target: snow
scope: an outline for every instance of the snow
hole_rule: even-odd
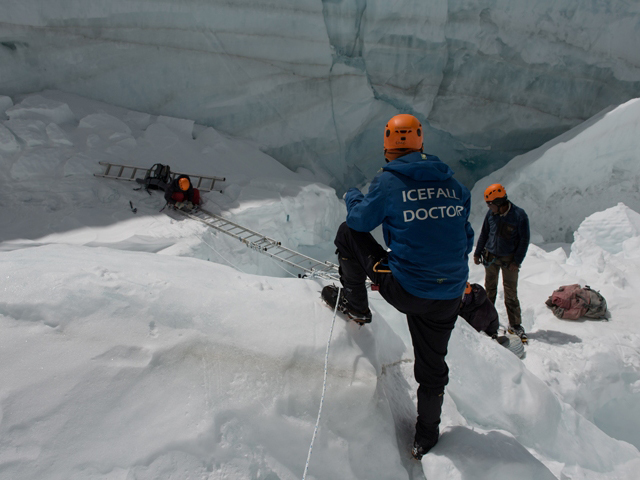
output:
[[[96,2],[69,0],[4,0],[0,28],[0,93],[11,95],[57,89],[157,115],[186,118],[254,143],[293,170],[304,168],[340,190],[368,181],[379,168],[381,126],[396,112],[413,113],[421,119],[430,153],[443,156],[467,185],[504,165],[509,159],[538,146],[608,107],[640,96],[640,10],[636,1],[516,0],[395,0],[391,2],[376,0],[183,0],[179,1],[115,0]]]
[[[282,480],[302,477],[320,403],[325,353],[334,313],[318,299],[324,280],[298,277],[296,272],[199,223],[165,211],[161,194],[133,190],[138,184],[101,178],[99,160],[149,167],[158,161],[189,173],[227,177],[205,196],[206,208],[314,257],[335,261],[333,235],[347,212],[333,190],[307,171],[291,172],[249,143],[186,119],[159,117],[56,91],[0,99],[8,112],[0,133],[0,192],[2,225],[0,249],[0,479],[236,479]],[[372,291],[373,324],[361,328],[336,317],[329,355],[327,389],[307,479],[397,479],[635,479],[640,465],[640,362],[637,290],[640,286],[640,213],[625,202],[607,203],[617,193],[601,187],[600,196],[585,204],[572,243],[532,244],[521,271],[520,293],[525,327],[531,339],[522,360],[459,320],[453,333],[447,359],[451,373],[444,401],[441,442],[419,463],[409,457],[416,414],[412,347],[404,318]],[[589,148],[612,153],[623,142],[632,146],[628,104],[582,126],[578,143],[565,142],[561,163],[550,145],[512,163],[523,166],[529,184],[543,183],[547,194],[559,193],[572,179],[562,164],[581,161],[583,186],[599,184],[598,158],[582,155]],[[557,286],[573,283],[588,284],[606,297],[612,315],[609,321],[561,321],[543,303]],[[527,202],[529,191],[510,164],[489,178],[504,182],[514,203],[524,206],[540,232],[547,211]],[[557,203],[559,218],[572,216],[573,201]],[[470,281],[483,283],[483,268],[471,264]],[[474,225],[481,221],[486,208],[481,202],[474,211]],[[501,289],[496,305],[504,324],[506,316]],[[481,181],[472,193],[475,204],[484,187]],[[629,133],[610,137],[601,133],[607,129]],[[556,176],[542,176],[555,162]]]

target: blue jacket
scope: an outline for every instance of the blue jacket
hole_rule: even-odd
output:
[[[525,257],[530,241],[530,233],[528,217],[523,209],[510,202],[510,208],[506,214],[502,215],[493,213],[489,210],[485,217],[474,255],[475,256],[480,256],[484,249],[496,256],[507,256],[513,254],[514,258],[513,260],[517,265],[521,265]]]
[[[414,152],[394,160],[387,164],[371,183],[368,194],[364,196],[358,189],[353,188],[348,191],[345,197],[347,208],[347,225],[356,231],[369,232],[382,223],[385,242],[391,250],[389,254],[389,266],[394,276],[406,291],[421,298],[438,299],[453,299],[463,294],[468,276],[468,255],[473,247],[473,231],[468,220],[470,209],[470,191],[453,178],[453,171],[435,156]]]

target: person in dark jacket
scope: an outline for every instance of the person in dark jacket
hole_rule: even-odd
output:
[[[473,246],[473,231],[468,220],[470,209],[470,194],[467,188],[453,178],[453,171],[437,157],[423,153],[422,125],[413,115],[402,114],[392,118],[385,127],[384,153],[387,163],[371,182],[367,196],[353,187],[346,192],[347,219],[339,228],[335,240],[339,261],[342,289],[332,286],[325,287],[321,295],[329,306],[339,305],[342,312],[361,324],[371,321],[366,285],[367,276],[378,286],[381,296],[399,311],[406,314],[415,354],[414,374],[419,385],[415,439],[412,454],[418,460],[437,443],[443,398],[449,370],[445,360],[449,339],[455,323],[468,276],[468,256]],[[388,252],[368,233],[381,224]]]
[[[494,305],[488,298],[485,289],[480,285],[475,283],[471,284],[467,284],[461,304],[459,315],[467,321],[476,331],[485,333],[490,337],[497,338],[499,326],[499,315]]]
[[[179,175],[166,187],[164,195],[165,199],[168,204],[180,209],[186,209],[191,210],[196,206],[201,204],[200,194],[198,189],[193,187],[193,186],[188,175]]]
[[[521,338],[514,334],[510,334],[498,335],[499,326],[499,315],[493,303],[489,300],[483,287],[478,284],[468,284],[461,302],[461,307],[459,315],[465,319],[476,331],[485,333],[494,340],[520,358],[524,358],[525,352]]]
[[[525,343],[527,339],[525,331],[521,324],[521,310],[517,292],[517,286],[520,267],[525,257],[529,245],[530,237],[529,220],[524,210],[518,207],[508,200],[505,188],[500,184],[492,184],[485,191],[485,200],[489,209],[485,217],[474,255],[474,263],[478,266],[481,262],[485,267],[485,287],[489,300],[495,304],[500,272],[502,272],[505,303],[509,324],[509,332],[518,335]]]

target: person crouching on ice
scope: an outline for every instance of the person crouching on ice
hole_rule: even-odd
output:
[[[470,191],[453,178],[453,171],[437,157],[423,153],[423,136],[421,122],[413,115],[403,114],[392,117],[384,129],[384,155],[387,163],[372,181],[367,196],[354,187],[346,192],[347,219],[339,228],[335,240],[339,261],[342,290],[332,285],[323,288],[322,297],[333,308],[337,302],[342,312],[359,323],[369,323],[371,319],[365,282],[368,276],[379,288],[379,292],[386,301],[407,316],[415,357],[414,373],[419,386],[417,394],[418,414],[412,455],[418,460],[437,443],[444,391],[448,381],[448,367],[445,361],[449,339],[455,324],[468,277],[468,256],[473,246],[473,231],[468,220],[470,209]],[[381,224],[389,253],[368,233]]]
[[[174,206],[176,208],[190,210],[196,206],[201,204],[200,193],[198,189],[193,187],[188,175],[180,175],[173,180],[165,190],[164,196],[167,204]]]
[[[467,321],[476,331],[485,333],[491,338],[496,339],[499,327],[499,315],[494,305],[488,298],[485,289],[480,285],[475,283],[471,284],[467,282],[465,291],[462,300],[459,315]]]

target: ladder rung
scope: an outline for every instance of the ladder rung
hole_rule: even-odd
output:
[[[94,174],[97,176],[114,179],[135,180],[138,172],[142,172],[142,177],[144,177],[150,172],[150,168],[138,167],[130,165],[115,164],[113,163],[100,161],[99,164],[106,168],[103,174]],[[177,176],[185,174],[189,176],[196,187],[203,191],[212,191],[216,180],[222,181],[226,181],[225,177],[208,176],[187,174],[180,172],[170,172],[170,179],[174,180]],[[112,167],[116,169],[117,173],[112,173],[111,171]],[[131,172],[130,176],[125,173],[131,168]],[[210,182],[210,186],[208,188],[205,181]]]
[[[286,264],[301,270],[310,276],[316,276],[330,280],[339,281],[338,266],[328,261],[320,261],[307,256],[282,246],[279,242],[247,228],[243,227],[210,212],[201,209],[195,214],[184,214],[200,221],[213,228],[238,239],[251,248]]]
[[[256,234],[251,234],[246,237],[243,237],[242,239],[243,241],[248,239],[252,237],[259,236]]]

